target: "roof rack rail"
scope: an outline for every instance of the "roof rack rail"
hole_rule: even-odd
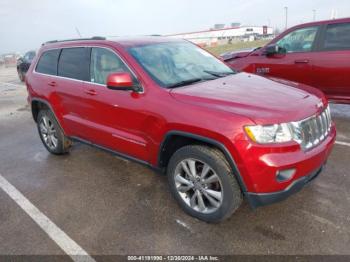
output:
[[[48,41],[42,44],[42,46],[48,44],[62,42],[76,41],[89,40],[106,40],[106,37],[96,36],[94,36],[90,38],[78,38],[72,39],[58,40],[54,40]]]

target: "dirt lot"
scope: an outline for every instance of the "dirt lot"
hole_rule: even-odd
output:
[[[72,240],[91,255],[112,254],[126,255],[145,254],[285,254],[337,254],[350,255],[350,178],[349,174],[350,146],[350,106],[332,105],[332,113],[338,129],[337,143],[322,174],[305,189],[283,202],[252,211],[246,203],[228,220],[220,224],[214,225],[203,223],[184,214],[171,197],[166,184],[166,177],[159,175],[144,167],[81,144],[76,144],[67,156],[54,156],[49,154],[41,143],[26,100],[26,91],[24,85],[19,82],[14,68],[0,70],[0,174],[17,190]],[[0,254],[44,254],[59,255],[64,253],[54,240],[6,193],[0,189]]]

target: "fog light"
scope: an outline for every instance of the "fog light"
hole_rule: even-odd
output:
[[[294,175],[296,171],[296,169],[295,168],[291,168],[293,169],[279,170],[276,172],[276,178],[278,182],[283,182],[291,179]]]

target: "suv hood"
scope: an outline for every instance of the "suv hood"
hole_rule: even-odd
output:
[[[181,102],[229,112],[241,115],[249,118],[257,124],[271,124],[288,122],[301,120],[311,116],[325,107],[326,101],[321,92],[311,87],[291,82],[286,82],[292,85],[288,85],[276,79],[275,81],[262,77],[245,73],[239,73],[234,75],[209,81],[198,83],[183,87],[172,89],[170,93],[172,97]]]

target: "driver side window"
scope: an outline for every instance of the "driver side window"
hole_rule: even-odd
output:
[[[287,53],[302,52],[310,52],[314,43],[318,29],[317,25],[316,27],[310,27],[298,29],[294,31],[291,32],[278,41],[276,44],[281,47],[285,49],[286,49]]]
[[[107,76],[112,73],[123,72],[128,72],[132,75],[130,71],[124,63],[116,54],[111,51],[104,48],[92,48],[91,54],[90,77],[90,81],[94,83],[102,84],[106,84]]]

